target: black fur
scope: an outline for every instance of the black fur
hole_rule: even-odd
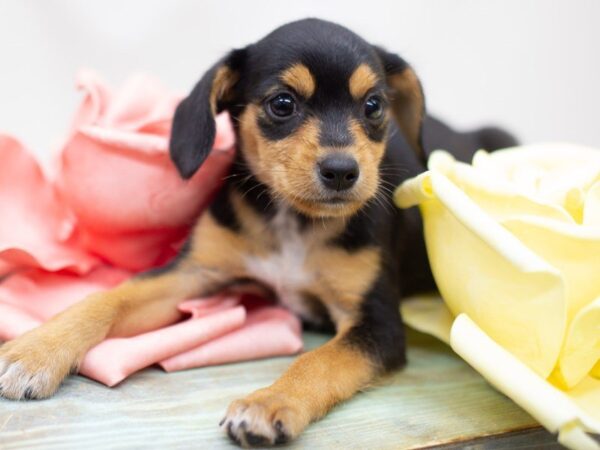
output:
[[[279,78],[281,72],[299,62],[307,66],[315,78],[316,90],[311,99],[302,99],[299,113],[290,120],[279,122],[266,114],[259,115],[258,128],[265,138],[275,141],[291,135],[309,118],[318,117],[321,123],[320,145],[332,147],[349,146],[353,138],[348,126],[350,117],[358,121],[371,141],[380,142],[387,137],[386,153],[379,168],[381,183],[379,194],[348,220],[345,230],[329,243],[353,253],[368,246],[381,249],[383,260],[378,276],[361,304],[361,317],[345,338],[349,345],[356,346],[372,357],[386,370],[398,367],[405,362],[404,334],[398,305],[401,297],[435,287],[427,259],[420,216],[417,209],[399,210],[391,202],[391,190],[407,179],[424,171],[426,158],[433,149],[442,148],[449,150],[460,160],[469,161],[476,150],[483,148],[490,150],[516,144],[514,138],[502,130],[491,128],[465,133],[457,133],[433,117],[425,115],[424,103],[410,103],[410,97],[397,92],[387,97],[396,116],[417,118],[416,143],[406,138],[407,123],[384,125],[366,121],[362,104],[353,99],[348,90],[348,78],[360,64],[366,64],[380,77],[380,83],[373,89],[374,93],[387,91],[386,78],[401,73],[410,67],[402,58],[370,44],[343,27],[313,18],[289,24],[276,30],[257,43],[233,52],[209,70],[178,108],[174,120],[170,154],[183,177],[188,178],[198,169],[212,147],[215,133],[214,119],[208,99],[214,74],[224,65],[235,71],[239,78],[226,102],[219,98],[217,110],[228,109],[233,119],[234,127],[237,131],[237,119],[247,104],[252,103],[265,106],[276,91],[289,92]],[[209,209],[219,223],[237,232],[240,228],[240,220],[230,202],[230,194],[236,190],[267,223],[276,215],[278,206],[269,187],[261,183],[249,167],[240,151],[223,189]],[[296,212],[303,229],[321,223]],[[307,298],[318,311],[325,299]]]
[[[215,122],[210,103],[210,93],[212,89],[214,77],[221,66],[225,65],[236,71],[242,70],[245,54],[244,50],[234,50],[222,60],[207,71],[191,92],[189,96],[178,105],[174,117],[170,143],[170,155],[181,176],[186,180],[191,177],[205,160],[213,146],[216,130]],[[230,106],[222,102],[218,102],[216,107],[217,113]]]
[[[239,232],[241,229],[241,225],[236,215],[232,204],[230,200],[230,196],[232,187],[232,183],[226,183],[217,194],[210,206],[209,209],[216,221],[221,225],[230,229],[235,232]]]
[[[391,279],[384,269],[366,296],[361,306],[361,320],[351,328],[344,338],[351,345],[358,348],[380,365],[385,372],[401,367],[406,362],[404,329],[401,320],[398,300],[401,296],[396,281]]]
[[[268,187],[259,181],[255,175],[250,170],[240,151],[237,153],[236,159],[232,166],[232,173],[226,181],[226,188],[229,192],[236,191],[253,209],[258,214],[262,216],[267,220],[272,219],[277,211],[276,205],[270,192]]]
[[[323,146],[343,148],[351,145],[354,143],[354,139],[348,127],[347,120],[343,113],[343,109],[336,111],[328,111],[320,116],[322,124],[320,129],[319,144]]]

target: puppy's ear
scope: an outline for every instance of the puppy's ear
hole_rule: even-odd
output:
[[[390,100],[393,113],[408,143],[415,151],[421,160],[425,160],[425,154],[422,143],[422,126],[425,113],[425,102],[422,87],[418,78],[414,71],[407,62],[395,54],[387,52],[383,48],[375,46],[375,50],[379,57],[385,70],[387,84],[391,91]]]
[[[235,97],[235,87],[240,78],[246,55],[245,49],[234,50],[207,71],[188,96],[177,107],[173,121],[170,140],[170,155],[181,176],[185,179],[190,178],[198,169],[210,153],[214,142],[216,133],[215,116],[220,112],[230,107]]]

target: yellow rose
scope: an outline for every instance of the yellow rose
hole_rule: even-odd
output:
[[[435,151],[429,160],[429,171],[405,183],[396,190],[395,200],[399,207],[420,206],[423,215],[426,241],[432,269],[441,294],[451,314],[430,311],[438,307],[436,303],[410,302],[403,307],[407,322],[447,340],[459,354],[554,432],[559,431],[566,444],[576,448],[587,438],[566,428],[566,422],[575,420],[561,411],[549,419],[547,402],[536,402],[528,393],[538,392],[533,386],[529,390],[514,389],[519,380],[513,379],[516,371],[529,380],[538,379],[547,397],[567,398],[582,429],[600,434],[600,380],[596,379],[600,374],[600,156],[599,150],[566,144],[548,144],[513,148],[489,154],[482,151],[475,154],[472,165],[456,162],[447,152]],[[486,353],[517,360],[505,362],[515,370],[510,373],[486,359]]]

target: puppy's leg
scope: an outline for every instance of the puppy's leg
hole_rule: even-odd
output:
[[[161,274],[139,276],[109,291],[92,295],[59,314],[46,323],[5,344],[0,347],[0,396],[12,399],[48,397],[54,393],[62,381],[71,371],[75,371],[86,352],[93,346],[109,336],[122,336],[138,334],[171,323],[180,316],[175,306],[180,300],[206,292],[208,282],[199,269],[183,264]]]
[[[337,403],[351,397],[358,391],[370,385],[377,376],[404,363],[404,344],[403,331],[397,307],[381,308],[374,313],[366,312],[358,322],[340,331],[333,340],[319,348],[300,356],[279,380],[269,387],[257,391],[243,399],[234,401],[230,406],[221,424],[232,440],[245,447],[279,444],[298,436],[307,425],[323,416]]]
[[[233,440],[244,447],[279,444],[295,437],[312,421],[322,416],[335,404],[350,397],[356,392],[368,385],[373,378],[376,371],[368,357],[345,342],[343,336],[338,336],[333,340],[319,348],[300,356],[279,380],[269,387],[261,389],[242,399],[234,401],[229,407],[222,425]]]

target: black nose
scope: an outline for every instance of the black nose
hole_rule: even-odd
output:
[[[359,172],[359,167],[355,159],[351,157],[340,155],[333,155],[327,157],[319,163],[318,173],[322,182],[327,188],[339,191],[351,188],[355,183],[358,178]]]

